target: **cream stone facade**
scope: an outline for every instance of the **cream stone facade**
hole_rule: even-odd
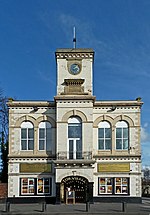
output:
[[[95,96],[93,96],[93,69],[94,51],[91,49],[58,49],[56,52],[57,74],[57,94],[52,102],[46,101],[21,101],[9,100],[8,104],[9,108],[9,144],[8,197],[17,199],[18,201],[25,200],[30,201],[31,199],[36,201],[43,198],[50,202],[54,202],[58,203],[72,201],[72,191],[75,195],[75,202],[96,201],[118,201],[141,202],[141,158],[140,135],[140,123],[141,107],[143,103],[140,98],[133,101],[97,101]]]

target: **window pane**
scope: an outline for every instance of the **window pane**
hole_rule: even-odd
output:
[[[105,149],[108,150],[106,149],[111,149],[111,140],[109,139],[107,140],[105,140]]]
[[[33,138],[34,136],[34,132],[33,128],[29,128],[28,131],[28,138]]]
[[[33,150],[34,148],[34,141],[33,140],[29,140],[28,143],[28,150]]]
[[[44,140],[39,140],[39,150],[44,150],[44,146],[45,142]]]
[[[38,179],[37,193],[40,194],[50,194],[50,189],[51,183],[49,182],[51,182],[50,178],[42,178]]]
[[[43,178],[39,178],[41,179],[38,179],[38,185],[43,185]]]
[[[112,194],[112,188],[113,182],[112,178],[100,178],[99,183],[100,187],[98,188],[100,188],[99,193],[102,194]]]
[[[73,140],[69,140],[69,159],[73,159]]]
[[[34,187],[34,178],[22,178],[21,181],[21,193],[24,194],[33,194],[34,195],[35,188]]]
[[[127,185],[128,181],[127,178],[122,178],[122,183],[123,185]]]
[[[99,150],[103,150],[104,148],[104,141],[105,140],[101,139],[99,141]]]
[[[29,179],[29,185],[34,185],[34,179]]]
[[[121,185],[121,178],[116,178],[116,183],[117,185]]]
[[[100,178],[100,184],[104,185],[105,183],[105,178]]]
[[[121,186],[116,186],[116,193],[121,193]]]
[[[43,186],[42,185],[38,185],[38,193],[43,193]]]
[[[81,152],[82,151],[82,147],[81,140],[76,140],[76,150]]]
[[[100,193],[105,193],[106,192],[105,187],[106,186],[100,186]]]
[[[49,187],[44,187],[44,193],[47,194],[45,193],[49,194],[50,192],[50,187],[48,186]]]
[[[123,149],[126,149],[127,151],[128,147],[128,139],[124,139],[123,142]]]
[[[98,137],[100,138],[104,138],[104,128],[99,128],[98,131]]]
[[[47,151],[51,151],[52,149],[52,139],[51,132],[52,134],[51,129],[52,128],[48,128],[47,130],[46,128],[46,149]]]
[[[45,178],[44,180],[44,184],[46,185],[50,185],[49,184],[50,179],[49,178]]]
[[[115,192],[116,194],[120,193],[123,194],[128,194],[128,178],[116,178],[115,181]]]
[[[81,138],[81,125],[79,124],[78,126],[77,124],[74,126],[69,125],[68,128],[68,137],[71,138]]]
[[[128,187],[127,186],[123,186],[122,189],[122,193],[126,193],[127,195],[128,191]]]
[[[46,142],[46,149],[47,151],[51,151],[52,149],[52,145],[51,140],[47,141]]]
[[[105,128],[105,136],[106,138],[110,138],[111,136],[111,129],[109,128]]]
[[[27,186],[23,186],[22,189],[22,194],[24,194],[28,193],[28,187]]]
[[[23,178],[22,181],[23,186],[24,185],[28,185],[28,179],[27,178]]]
[[[43,179],[41,178],[42,179],[38,179],[38,193],[43,193]]]
[[[27,150],[27,141],[25,140],[21,140],[21,149],[23,150]]]
[[[108,186],[107,189],[107,193],[112,193],[112,185],[110,186]]]
[[[50,141],[51,139],[51,128],[47,128],[49,129],[46,129],[46,137],[47,141]]]
[[[44,128],[40,128],[39,131],[39,138],[45,138],[45,129]]]
[[[27,137],[27,129],[26,128],[22,128],[21,131],[21,137],[22,139],[26,139]]]
[[[76,143],[76,157],[77,159],[81,159],[82,157],[82,145],[80,140],[77,140]]]
[[[116,142],[116,149],[122,149],[122,140],[121,139],[117,139]]]
[[[35,194],[34,193],[34,186],[29,186],[29,193]]]
[[[116,138],[121,138],[122,136],[122,128],[116,128]]]
[[[111,185],[111,178],[107,178],[107,185]]]
[[[123,138],[128,138],[128,128],[123,128]]]

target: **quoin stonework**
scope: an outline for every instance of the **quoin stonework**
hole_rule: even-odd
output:
[[[47,199],[48,202],[63,203],[67,203],[71,202],[76,203],[82,202],[111,201],[141,202],[141,157],[140,134],[140,123],[141,107],[143,103],[139,97],[135,100],[115,101],[97,101],[93,93],[93,69],[94,51],[91,49],[75,49],[59,49],[55,52],[57,68],[57,93],[54,97],[53,101],[19,101],[10,99],[8,103],[9,109],[9,153],[8,192],[8,197],[19,200],[28,200]]]

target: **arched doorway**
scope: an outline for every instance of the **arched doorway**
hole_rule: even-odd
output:
[[[66,202],[66,193],[68,189],[75,192],[75,203],[83,203],[87,201],[89,191],[88,180],[86,178],[79,176],[70,176],[63,178],[60,185],[60,196],[61,202]]]

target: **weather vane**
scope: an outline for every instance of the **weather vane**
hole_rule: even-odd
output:
[[[76,49],[76,28],[74,26],[73,31],[73,48]]]

